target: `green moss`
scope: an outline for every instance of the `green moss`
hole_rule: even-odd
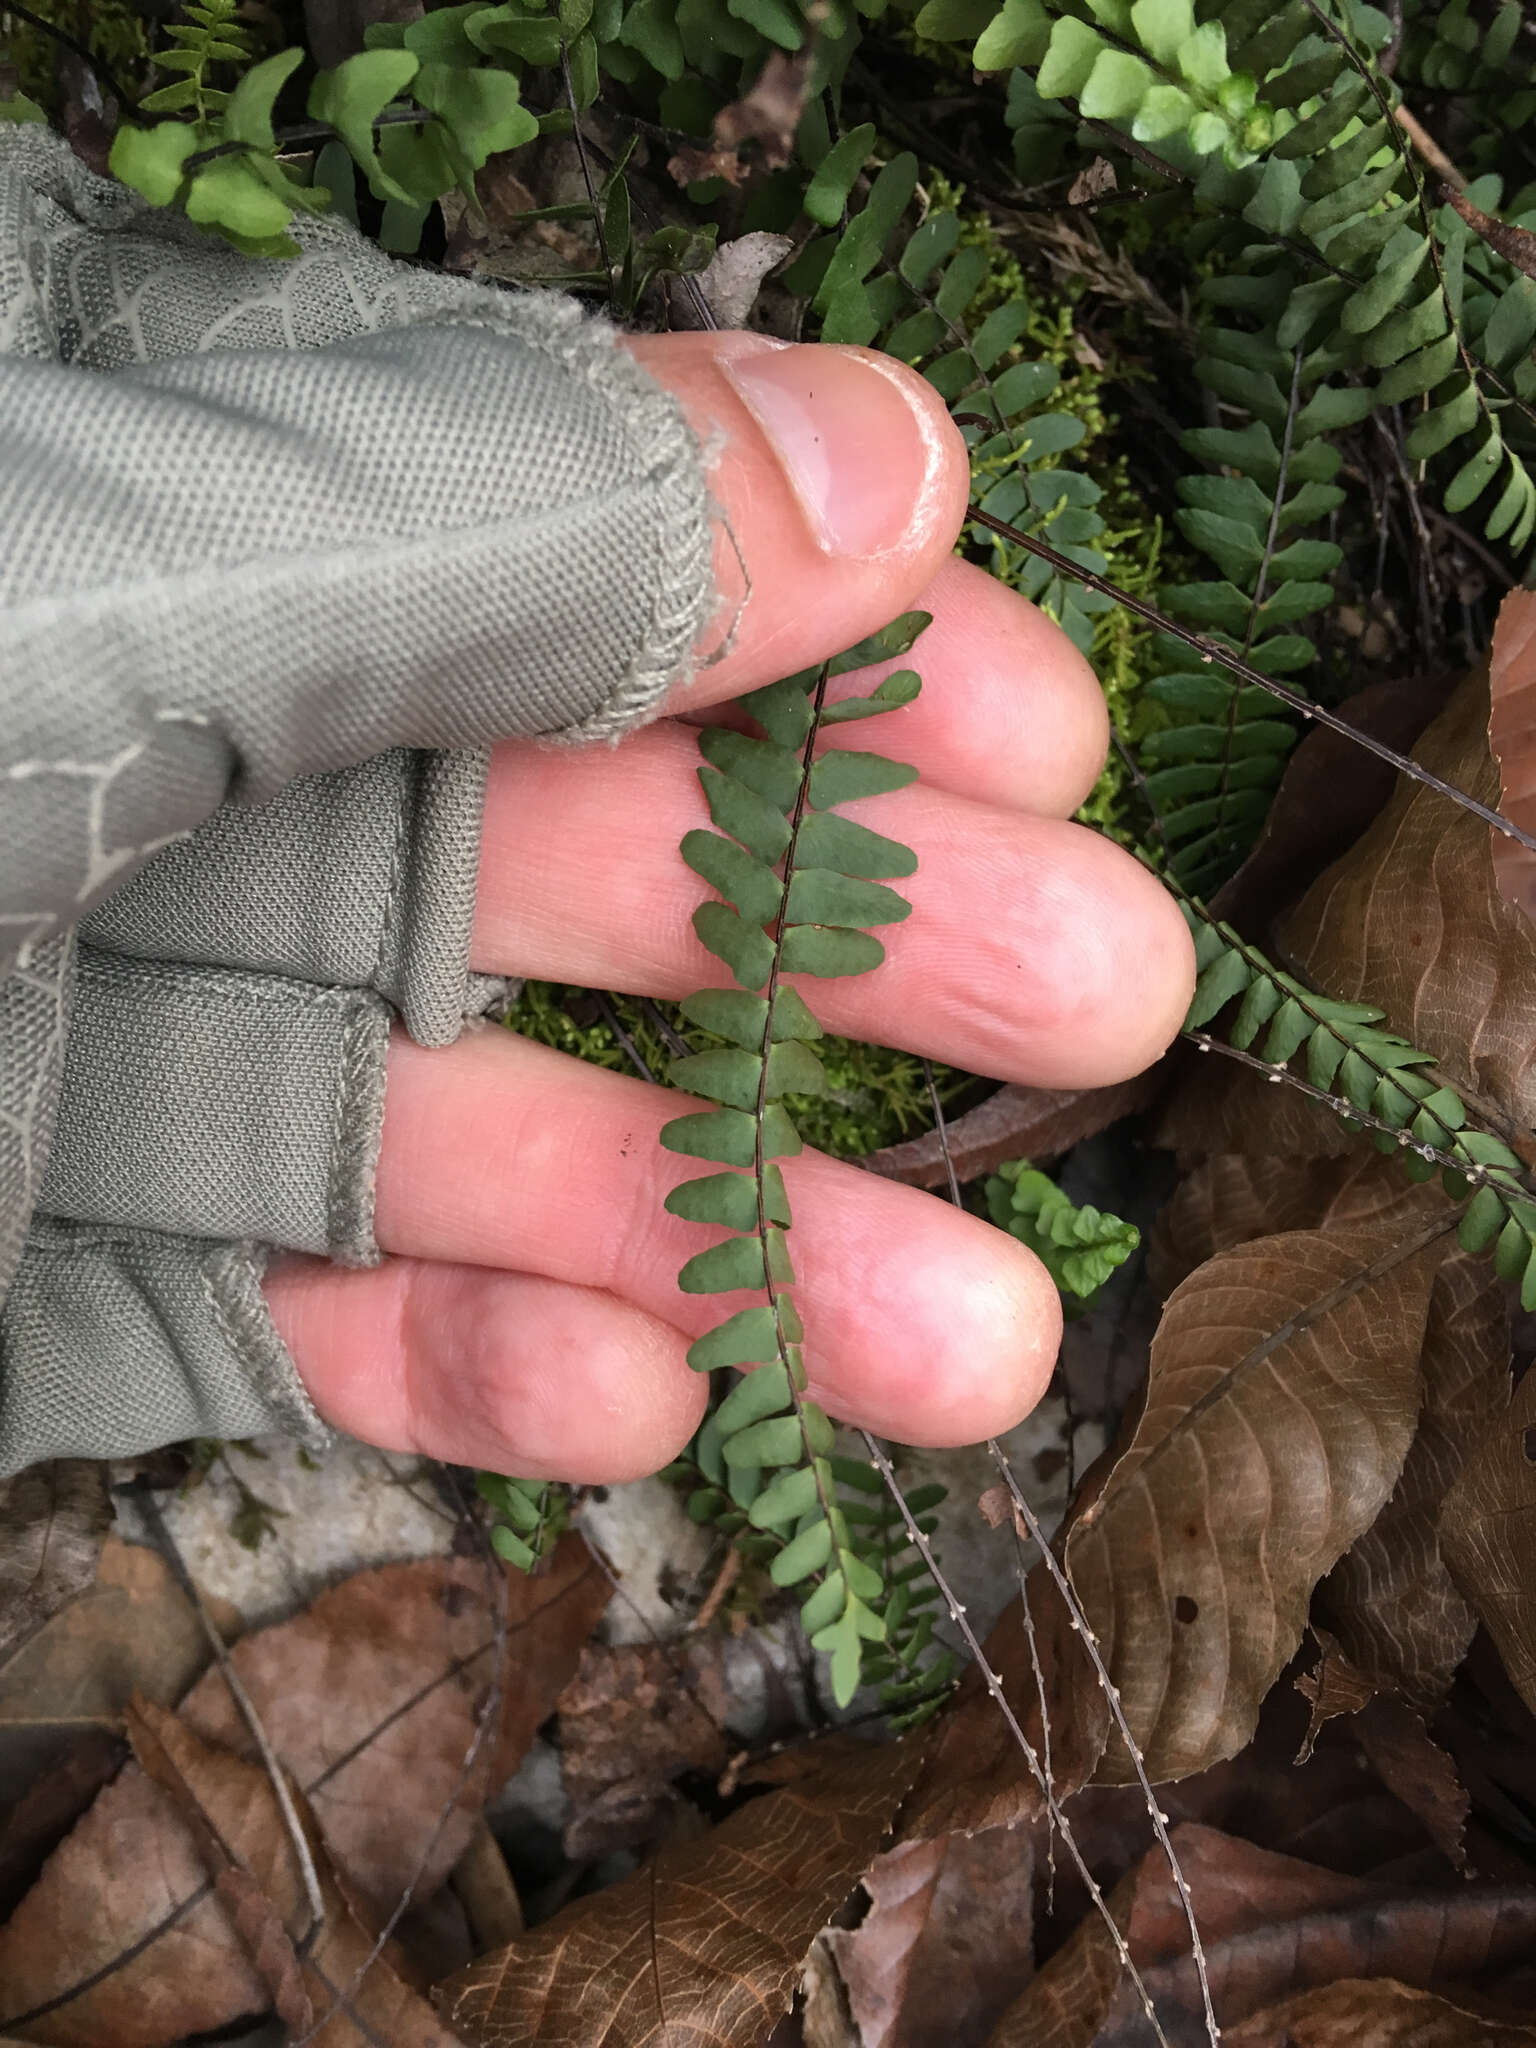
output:
[[[817,1045],[830,1083],[825,1096],[792,1098],[788,1106],[805,1144],[838,1157],[858,1157],[929,1128],[933,1119],[922,1061],[913,1055],[830,1035]],[[637,1066],[611,1023],[602,1015],[595,992],[573,986],[529,981],[507,1019],[509,1027],[541,1043],[601,1067],[634,1074]],[[604,999],[635,1050],[658,1081],[665,1079],[673,1052],[662,1025],[670,1027],[691,1051],[711,1048],[724,1042],[691,1024],[670,1004],[648,1005],[628,996],[608,995]],[[971,1077],[937,1065],[933,1070],[942,1102],[967,1086]]]
[[[1078,332],[1074,307],[1082,289],[1054,278],[1030,277],[986,214],[964,209],[965,188],[935,172],[925,182],[934,209],[954,208],[961,221],[960,245],[980,248],[989,260],[986,276],[969,317],[976,321],[997,305],[1024,298],[1031,308],[1028,326],[1010,360],[1036,359],[1052,363],[1061,380],[1047,407],[1081,421],[1085,438],[1063,456],[1045,458],[1040,468],[1065,467],[1089,477],[1102,493],[1096,508],[1105,528],[1091,543],[1105,559],[1104,576],[1124,590],[1152,602],[1165,575],[1163,520],[1149,513],[1129,481],[1127,458],[1118,446],[1120,423],[1106,396],[1147,372],[1112,346],[1088,349]],[[1128,737],[1138,736],[1145,718],[1137,698],[1143,682],[1157,672],[1150,629],[1116,605],[1094,616],[1091,653],[1115,730]],[[1112,750],[1097,784],[1078,814],[1080,820],[1110,831],[1120,831],[1126,796],[1127,770]],[[1006,581],[1014,582],[1028,559],[1022,551],[998,541],[990,552],[992,569]],[[996,472],[980,465],[975,476],[978,489]]]
[[[82,32],[81,22],[85,13],[74,0],[28,0],[31,11],[59,25],[91,48],[124,84],[132,87],[149,58],[148,24],[126,0],[93,0],[88,12],[88,27]],[[60,46],[42,30],[13,16],[5,40],[5,57],[17,73],[20,90],[52,116],[59,112],[58,65]]]

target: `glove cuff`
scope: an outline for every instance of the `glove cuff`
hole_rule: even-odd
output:
[[[254,1243],[209,1244],[147,1232],[106,1232],[92,1226],[42,1221],[35,1225],[0,1318],[0,1477],[47,1456],[129,1457],[171,1441],[198,1436],[237,1438],[283,1431],[318,1453],[331,1442],[331,1432],[315,1413],[260,1293],[268,1252]]]

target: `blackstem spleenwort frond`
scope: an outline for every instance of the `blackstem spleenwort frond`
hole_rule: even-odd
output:
[[[1196,1036],[1234,1001],[1240,1001],[1226,1034],[1233,1048],[1254,1054],[1278,1080],[1286,1078],[1291,1061],[1304,1056],[1309,1090],[1327,1095],[1384,1154],[1398,1154],[1410,1178],[1423,1183],[1439,1172],[1447,1195],[1467,1205],[1458,1230],[1461,1248],[1476,1254],[1492,1248],[1499,1277],[1520,1286],[1523,1309],[1536,1310],[1536,1203],[1521,1158],[1496,1134],[1468,1127],[1468,1111],[1459,1093],[1435,1075],[1435,1054],[1417,1049],[1384,1026],[1381,1009],[1320,994],[1278,968],[1186,893],[1176,890],[1194,939],[1199,979],[1183,1029]]]

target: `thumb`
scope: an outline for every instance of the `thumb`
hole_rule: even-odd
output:
[[[709,486],[723,516],[716,526],[714,565],[720,601],[697,651],[699,667],[667,700],[667,711],[694,710],[775,680],[840,652],[917,602],[953,548],[965,510],[969,481],[968,453],[939,396],[925,380],[894,359],[860,347],[790,344],[736,332],[624,338],[642,366],[679,400],[712,463]]]

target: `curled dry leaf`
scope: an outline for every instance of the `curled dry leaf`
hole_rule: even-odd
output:
[[[248,1955],[278,2014],[294,2028],[313,2027],[314,2048],[373,2048],[381,2041],[399,2048],[458,2048],[426,2003],[396,1976],[388,1949],[372,1960],[375,1930],[358,1917],[326,1863],[312,1819],[301,1804],[301,1823],[320,1875],[324,1922],[314,1927],[296,1852],[265,1769],[197,1739],[179,1716],[146,1703],[128,1724],[144,1772],[163,1788],[199,1849],[230,1933]]]
[[[0,1482],[0,1661],[8,1656],[65,1603],[85,1590],[94,1580],[101,1545],[113,1518],[106,1466],[94,1461],[66,1458],[35,1466]]]
[[[1501,604],[1493,640],[1490,677],[1490,744],[1498,765],[1502,786],[1501,808],[1511,820],[1529,832],[1536,831],[1536,592],[1520,588],[1509,593]],[[1500,896],[1536,923],[1536,854],[1504,835],[1490,830],[1490,854]]]
[[[1413,1438],[1420,1398],[1418,1363],[1434,1271],[1446,1248],[1443,1221],[1435,1214],[1405,1235],[1358,1227],[1278,1235],[1220,1254],[1192,1275],[1170,1298],[1153,1344],[1146,1401],[1134,1435],[1094,1502],[1079,1513],[1065,1541],[1066,1564],[1153,1780],[1177,1778],[1236,1752],[1253,1733],[1261,1703],[1300,1642],[1312,1588],[1372,1522],[1393,1489]],[[1123,1782],[1132,1769],[1123,1745],[1112,1732],[1098,1778]],[[1079,1690],[1057,1706],[1058,1723],[1090,1705]]]
[[[671,1806],[670,1782],[689,1769],[718,1776],[728,1761],[723,1726],[731,1708],[712,1638],[685,1645],[647,1644],[612,1647],[589,1644],[558,1702],[561,1775],[573,1808],[565,1833],[566,1854],[575,1861],[589,1860],[656,1836]]]
[[[1411,1224],[1433,1198],[1406,1180],[1398,1167],[1356,1142],[1339,1158],[1298,1158],[1260,1153],[1218,1152],[1194,1165],[1181,1181],[1155,1226],[1149,1258],[1150,1275],[1161,1293],[1168,1294],[1215,1254],[1258,1238],[1300,1230],[1366,1225],[1387,1230]]]
[[[1225,2032],[1290,1995],[1341,1978],[1385,1977],[1445,1991],[1522,1960],[1536,1934],[1536,1889],[1406,1893],[1272,1853],[1215,1830],[1186,1824],[1174,1829],[1172,1841],[1200,1929],[1216,2016]],[[1044,1969],[991,2035],[988,2048],[1142,2048],[1151,2036],[1138,1998],[1101,1921],[1089,1917]],[[1169,2038],[1176,2042],[1205,2040],[1199,1986],[1178,1891],[1162,1852],[1153,1850],[1116,1889],[1109,1903]],[[1348,2048],[1359,2048],[1375,2036],[1356,2035]]]
[[[1411,1043],[1435,1054],[1440,1068],[1457,1088],[1480,1101],[1520,1150],[1519,1132],[1536,1122],[1536,928],[1498,892],[1486,825],[1424,785],[1403,783],[1352,851],[1322,876],[1281,928],[1280,946],[1296,972],[1335,997],[1374,1002]],[[1489,696],[1486,676],[1468,677],[1415,749],[1415,758],[1446,781],[1493,805],[1499,802],[1499,775],[1488,742]]]
[[[1452,1757],[1433,1740],[1419,1715],[1399,1701],[1378,1696],[1357,1714],[1354,1726],[1364,1752],[1382,1782],[1422,1821],[1432,1841],[1455,1869],[1466,1867],[1465,1838],[1471,1803]]]
[[[943,1141],[936,1131],[875,1151],[860,1163],[888,1178],[923,1187],[939,1187],[947,1182],[945,1142],[957,1176],[962,1182],[995,1171],[1005,1161],[1025,1157],[1036,1159],[1052,1157],[1148,1105],[1158,1091],[1154,1072],[1102,1088],[1058,1091],[1006,1083],[978,1105],[947,1124]]]
[[[1477,1620],[1442,1556],[1438,1525],[1442,1503],[1475,1445],[1506,1404],[1509,1381],[1510,1330],[1507,1291],[1484,1260],[1459,1252],[1442,1263],[1432,1291],[1420,1363],[1423,1403],[1414,1440],[1390,1500],[1320,1586],[1316,1610],[1348,1657],[1375,1687],[1427,1712],[1442,1700],[1472,1640]]]
[[[908,1743],[873,1746],[835,1737],[815,1746],[807,1775],[742,1807],[705,1838],[667,1847],[631,1878],[569,1906],[533,1933],[448,1980],[437,1995],[448,2020],[481,2048],[745,2048],[763,2041],[788,2004],[810,1942],[869,1866],[918,1765],[920,1746]]]
[[[1360,1880],[1265,1850],[1212,1828],[1186,1822],[1172,1829],[1171,1843],[1190,1894],[1202,1939],[1207,1945],[1265,1924],[1320,1908],[1350,1905],[1372,1893]],[[1085,2048],[1097,2040],[1123,1995],[1136,2004],[1110,1931],[1100,1916],[1090,1912],[994,2029],[987,2048]],[[1188,1951],[1188,1927],[1173,1873],[1161,1848],[1154,1848],[1119,1882],[1109,1900],[1109,1911],[1140,1971]]]
[[[1032,1975],[1034,1848],[1026,1830],[993,1829],[974,1836],[951,1835],[897,1846],[876,1859],[862,1881],[871,1905],[857,1929],[833,1929],[821,1938],[835,1961],[861,2048],[950,2048],[955,2041],[980,2040]]]
[[[1512,1399],[1469,1450],[1457,1480],[1448,1493],[1440,1515],[1439,1534],[1444,1557],[1461,1590],[1483,1620],[1498,1649],[1506,1670],[1528,1707],[1536,1712],[1536,1371],[1527,1371]]]
[[[1536,2024],[1494,2017],[1488,2009],[1471,2010],[1437,1994],[1389,1978],[1341,1980],[1287,1999],[1225,2033],[1225,2048],[1529,2048],[1536,2039]]]
[[[610,1597],[610,1587],[579,1538],[562,1542],[548,1577],[506,1573],[508,1612],[502,1719],[466,1770],[492,1668],[494,1579],[480,1560],[436,1558],[357,1574],[318,1599],[306,1613],[239,1642],[231,1654],[277,1753],[309,1799],[341,1878],[372,1912],[389,1912],[408,1883],[419,1902],[429,1896],[464,1850],[488,1784],[508,1774],[574,1669],[583,1640]],[[263,2005],[263,1989],[246,1966],[185,1826],[157,1787],[131,1764],[101,1793],[0,1933],[1,2029],[14,2008],[55,2001],[40,2041],[145,2048],[223,2026]],[[191,1735],[248,1764],[251,1739],[215,1669],[184,1700],[181,1717]],[[236,1961],[211,1973],[201,1962],[208,1949]]]

